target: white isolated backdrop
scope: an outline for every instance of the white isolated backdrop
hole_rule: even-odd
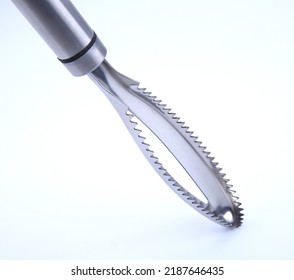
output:
[[[294,1],[191,1],[136,1],[128,0],[88,1],[74,0],[75,4],[108,49],[107,59],[118,70],[140,82],[169,105],[192,128],[220,163],[231,180],[245,209],[244,226],[235,230],[228,230],[209,221],[187,206],[165,185],[141,154],[109,102],[87,77],[77,78],[72,77],[9,0],[0,2],[0,36],[1,40],[0,95],[0,259],[294,259],[293,195],[293,149],[294,37]]]

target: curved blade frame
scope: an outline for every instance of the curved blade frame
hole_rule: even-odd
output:
[[[116,109],[132,136],[147,159],[159,175],[176,194],[194,209],[206,217],[219,224],[227,227],[234,228],[238,227],[242,224],[243,216],[238,197],[234,196],[235,191],[232,190],[232,185],[227,184],[229,180],[225,178],[225,174],[220,173],[221,169],[218,165],[202,145],[184,123],[168,108],[148,92],[139,88],[139,83],[130,79],[114,70],[108,62],[104,61],[100,66],[89,75],[92,80],[97,84],[106,95]],[[134,120],[134,116],[150,129],[167,148],[178,161],[192,179],[208,200],[208,203],[203,202],[183,187],[171,176],[154,155],[145,141],[146,140],[141,134],[141,130],[137,128],[137,124]]]

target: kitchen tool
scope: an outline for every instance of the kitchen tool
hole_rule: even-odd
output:
[[[202,144],[183,122],[163,103],[144,89],[139,87],[139,83],[117,72],[105,59],[106,49],[95,33],[89,26],[72,3],[68,0],[11,0],[56,54],[60,62],[75,76],[88,75],[107,97],[115,108],[144,155],[159,175],[174,192],[184,201],[204,216],[221,225],[232,228],[240,227],[243,219],[241,204],[235,196],[231,186],[214,159]],[[166,170],[151,150],[137,124],[142,125],[157,137],[173,156],[195,184],[195,188],[199,188],[207,200],[201,199],[186,189]]]

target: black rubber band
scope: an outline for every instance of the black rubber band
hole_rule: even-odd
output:
[[[78,59],[84,55],[94,44],[96,40],[97,36],[95,32],[94,33],[94,34],[91,40],[87,46],[79,52],[73,56],[67,59],[60,59],[58,58],[60,62],[64,63],[64,64],[73,62],[74,61]]]

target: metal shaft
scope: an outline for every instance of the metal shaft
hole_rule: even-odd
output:
[[[54,52],[58,58],[74,76],[80,76],[85,75],[97,68],[103,61],[106,55],[106,49],[94,32],[69,0],[11,0],[15,5]]]

